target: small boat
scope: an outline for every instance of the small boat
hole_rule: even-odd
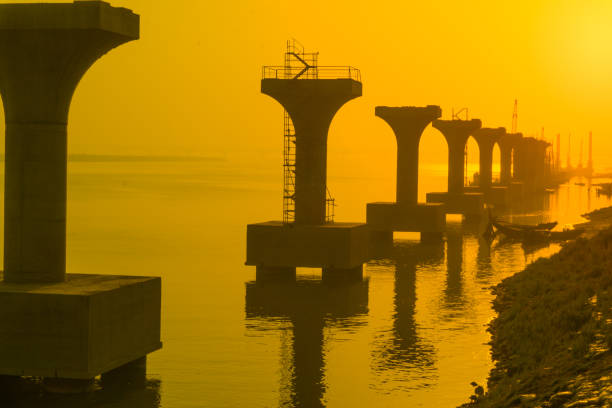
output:
[[[542,223],[535,225],[522,224],[512,223],[501,221],[496,221],[496,223],[502,225],[502,226],[520,230],[551,230],[559,224],[556,222]]]
[[[583,229],[568,229],[561,231],[550,231],[550,229],[545,229],[527,228],[529,229],[518,228],[509,223],[505,224],[497,222],[492,222],[493,225],[497,231],[509,238],[528,242],[547,241],[554,241],[559,242],[574,239],[586,231]]]
[[[496,231],[501,233],[507,237],[512,239],[525,240],[532,240],[545,239],[551,231],[544,229],[526,228],[519,228],[512,224],[508,223],[502,223],[494,221],[493,220],[492,224]]]

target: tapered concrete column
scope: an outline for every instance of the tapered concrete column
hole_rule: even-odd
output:
[[[426,107],[393,107],[379,106],[375,108],[375,114],[388,123],[393,130],[397,141],[397,168],[396,191],[396,202],[404,204],[418,204],[418,179],[419,145],[422,132],[431,122],[441,116],[441,110],[439,106],[430,105]]]
[[[459,194],[463,192],[464,182],[464,151],[467,140],[472,133],[481,127],[481,121],[477,119],[467,121],[457,120],[435,120],[432,125],[443,134],[448,144],[448,192],[452,194]]]
[[[529,138],[523,138],[516,145],[514,149],[513,156],[514,170],[513,174],[514,178],[524,182],[524,166],[526,161],[526,157],[528,153]]]
[[[537,139],[530,137],[526,138],[523,138],[517,146],[515,150],[514,162],[515,168],[515,177],[533,186],[533,178],[535,175],[535,164],[536,156],[535,158]]]
[[[515,167],[517,178],[524,182],[532,190],[539,190],[544,188],[546,184],[547,168],[546,152],[550,144],[547,142],[530,137],[531,138],[523,138],[517,147],[516,152]]]
[[[106,3],[95,1],[77,1],[66,4],[0,4],[0,90],[4,104],[6,125],[4,279],[8,282],[55,282],[64,280],[66,261],[66,187],[67,125],[69,108],[73,93],[82,76],[97,59],[120,44],[139,38],[139,17],[126,9],[112,7]]]
[[[351,79],[265,79],[261,81],[261,91],[278,101],[288,112],[294,125],[296,137],[295,212],[295,220],[296,224],[320,225],[325,223],[326,203],[327,136],[331,122],[337,111],[347,102],[362,95],[362,83]]]
[[[492,183],[492,163],[494,146],[506,132],[506,128],[482,128],[476,130],[472,135],[478,143],[480,160],[479,165],[480,182],[479,187],[484,191],[490,190]]]
[[[539,190],[543,190],[547,186],[548,182],[549,170],[547,166],[547,151],[550,145],[549,143],[543,140],[537,140],[534,144],[534,160],[536,188]]]
[[[506,134],[501,137],[500,138],[498,143],[500,147],[500,182],[504,185],[509,185],[512,181],[513,176],[512,171],[513,152],[514,152],[523,136],[520,132],[513,134]]]

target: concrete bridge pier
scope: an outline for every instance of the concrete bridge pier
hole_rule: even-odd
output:
[[[397,166],[396,203],[375,202],[367,204],[367,223],[372,229],[372,243],[376,246],[393,244],[393,231],[421,232],[421,241],[441,241],[445,227],[445,213],[443,204],[419,204],[417,199],[418,193],[418,179],[419,147],[420,139],[423,131],[433,120],[442,116],[440,107],[431,105],[426,107],[395,107],[377,106],[374,113],[390,125],[395,134],[397,142]]]
[[[457,214],[462,214],[467,218],[480,218],[484,210],[484,197],[482,193],[472,193],[464,191],[464,151],[467,140],[473,132],[481,127],[481,121],[477,119],[468,121],[458,120],[435,120],[432,125],[443,134],[448,144],[448,192],[440,193],[427,193],[427,203],[444,203],[446,213]]]
[[[493,186],[492,173],[493,150],[495,145],[506,133],[505,128],[482,128],[476,130],[472,135],[475,139],[479,147],[479,175],[480,181],[478,187],[466,187],[464,191],[473,192],[482,192],[486,203],[494,205],[496,207],[504,207],[508,204],[510,199],[509,194],[509,188],[506,186]]]
[[[516,159],[518,147],[523,137],[522,133],[508,133],[499,138],[500,156],[500,184],[508,187],[511,205],[522,199],[524,192],[524,183],[515,178],[516,174]],[[513,172],[513,156],[514,158],[514,175]]]
[[[530,137],[521,139],[521,142],[517,145],[515,165],[516,172],[515,173],[517,178],[524,183],[525,192],[535,193],[544,191],[547,184],[547,166],[546,151],[550,143]]]
[[[550,182],[550,170],[548,161],[547,156],[547,151],[550,145],[551,144],[543,140],[538,140],[535,144],[535,160],[534,164],[536,173],[537,174],[536,181],[536,187],[538,191],[544,191],[548,186]]]
[[[363,263],[369,259],[369,229],[366,224],[326,222],[326,194],[327,144],[328,130],[335,114],[344,104],[362,95],[362,83],[352,78],[316,79],[286,79],[285,74],[271,78],[264,77],[261,82],[262,93],[270,96],[280,103],[290,115],[295,129],[295,223],[275,221],[247,225],[247,255],[246,264],[256,266],[258,278],[271,273],[285,273],[294,278],[296,267],[323,268],[323,275],[337,274],[353,276],[361,273]]]
[[[76,1],[72,3],[38,4],[0,4],[0,90],[4,104],[6,125],[4,268],[0,290],[0,375],[45,377],[45,383],[54,387],[86,385],[96,376],[125,366],[160,348],[161,280],[157,278],[103,275],[66,274],[67,129],[69,106],[74,92],[81,78],[95,61],[117,46],[139,38],[139,16],[124,8],[115,8],[101,1]]]

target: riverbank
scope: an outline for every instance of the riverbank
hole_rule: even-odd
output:
[[[474,402],[464,406],[477,407],[585,407],[612,406],[612,310],[612,207],[587,214],[589,222],[580,226],[589,229],[587,236],[567,245],[558,253],[550,258],[537,260],[523,271],[501,282],[494,290],[496,297],[493,306],[498,315],[490,324],[492,352],[495,365],[489,376],[487,392],[482,396],[480,390],[472,396]]]

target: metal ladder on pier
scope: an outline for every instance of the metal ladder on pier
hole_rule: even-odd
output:
[[[288,112],[284,110],[284,132],[283,163],[283,223],[287,224],[295,222],[295,186],[296,164],[296,139],[295,128]],[[298,80],[303,79],[318,79],[318,53],[305,53],[302,45],[296,40],[287,41],[287,49],[285,54],[284,79]],[[328,189],[326,189],[326,210],[325,223],[331,223],[334,221],[335,209],[336,204]]]

